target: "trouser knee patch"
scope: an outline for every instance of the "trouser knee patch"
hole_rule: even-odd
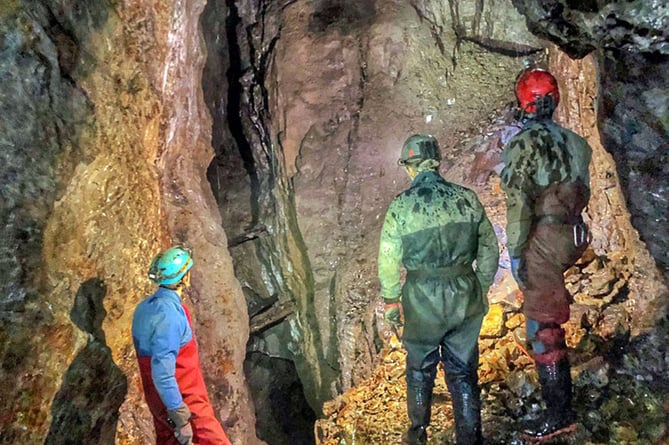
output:
[[[565,330],[558,326],[549,326],[545,327],[540,327],[536,334],[536,341],[540,342],[544,347],[542,352],[534,355],[535,361],[540,364],[552,364],[566,357],[567,350],[566,352]]]
[[[544,344],[547,350],[548,351],[556,349],[562,349],[566,347],[565,336],[566,333],[564,329],[560,327],[547,327],[545,328],[541,328],[537,331],[536,335],[536,339]]]

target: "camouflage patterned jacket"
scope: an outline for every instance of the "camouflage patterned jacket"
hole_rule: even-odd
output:
[[[506,145],[502,156],[505,166],[501,174],[502,178],[501,187],[506,193],[507,217],[507,246],[511,257],[519,257],[535,222],[542,216],[549,214],[568,219],[580,214],[590,197],[588,168],[591,158],[591,148],[585,140],[575,133],[562,127],[550,120],[532,120],[527,122],[522,131],[513,137]]]
[[[381,233],[378,260],[378,272],[383,299],[394,299],[400,297],[400,272],[402,265],[410,272],[416,270],[430,270],[446,268],[471,270],[473,261],[477,264],[476,274],[484,296],[492,283],[497,270],[499,254],[497,238],[482,205],[473,191],[445,180],[436,172],[421,172],[413,181],[411,187],[397,196],[389,206]],[[464,297],[481,299],[475,289],[463,287],[458,290]]]

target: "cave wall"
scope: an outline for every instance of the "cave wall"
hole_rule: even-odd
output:
[[[218,8],[228,10],[226,26],[232,25],[225,42],[211,42],[207,98],[213,117],[228,122],[213,142],[218,154],[209,174],[221,209],[224,226],[236,242],[230,249],[250,308],[293,302],[295,311],[282,322],[252,337],[249,349],[295,360],[312,406],[318,410],[322,402],[365,377],[376,359],[380,342],[378,285],[376,279],[377,236],[387,204],[408,182],[396,164],[398,148],[410,132],[433,132],[440,140],[449,166],[460,154],[454,146],[514,98],[510,86],[525,57],[541,51],[543,45],[523,27],[523,21],[507,1],[483,5],[478,2],[416,2],[402,5],[395,2],[296,1],[275,3],[217,2]],[[222,72],[228,76],[227,93],[215,94]],[[500,18],[517,26],[497,26]],[[220,20],[213,28],[224,26]]]
[[[431,132],[440,140],[445,160],[442,173],[483,193],[485,186],[474,179],[467,162],[485,160],[484,170],[495,168],[495,153],[485,154],[495,140],[489,133],[499,130],[499,120],[510,122],[508,106],[513,102],[513,79],[527,61],[551,62],[556,72],[564,74],[565,95],[579,98],[562,117],[573,129],[588,134],[596,148],[597,165],[593,169],[594,194],[590,214],[595,233],[594,253],[603,257],[618,251],[616,262],[635,261],[635,267],[621,266],[632,281],[630,306],[640,302],[649,317],[627,317],[634,333],[653,323],[652,302],[664,293],[656,271],[631,225],[618,181],[613,158],[605,153],[596,128],[597,86],[602,73],[596,60],[584,68],[550,47],[529,17],[531,35],[514,6],[523,11],[520,3],[503,2],[355,2],[322,0],[317,2],[287,1],[277,5],[236,3],[239,18],[234,37],[241,53],[239,72],[234,74],[242,94],[230,96],[242,106],[225,112],[239,111],[243,133],[235,135],[234,127],[221,141],[216,176],[224,225],[245,241],[231,248],[236,268],[250,305],[271,305],[278,300],[296,300],[295,316],[257,336],[248,347],[273,355],[290,357],[306,366],[301,373],[315,409],[329,395],[353,386],[367,375],[376,360],[382,329],[375,266],[378,232],[387,203],[409,183],[395,163],[398,148],[410,132]],[[503,257],[500,294],[511,292]],[[578,44],[573,25],[565,25],[573,45]],[[498,219],[496,228],[503,241],[503,218]],[[493,197],[486,205],[500,205]],[[300,335],[311,329],[305,342]],[[578,47],[585,54],[591,46]]]
[[[241,289],[234,275],[219,214],[205,174],[211,157],[210,122],[199,85],[204,59],[198,20],[205,1],[167,2],[125,2],[58,0],[39,2],[15,0],[1,5],[3,93],[0,97],[2,109],[3,151],[0,217],[2,221],[3,277],[0,313],[0,384],[5,388],[0,403],[1,443],[149,443],[154,431],[142,395],[129,331],[134,306],[153,289],[145,271],[154,253],[173,242],[182,242],[195,248],[193,287],[186,300],[193,310],[203,366],[214,407],[234,441],[255,444],[255,422],[242,372],[248,326]]]
[[[340,371],[339,390],[349,388],[367,376],[378,354],[380,330],[378,324],[378,285],[376,277],[376,259],[380,226],[389,200],[410,183],[396,163],[399,148],[406,137],[413,132],[434,133],[448,157],[457,157],[450,150],[461,137],[487,118],[491,111],[504,105],[513,95],[502,85],[511,83],[529,45],[522,39],[516,57],[488,52],[462,37],[474,19],[475,4],[459,2],[460,16],[439,1],[400,5],[394,2],[374,2],[372,15],[357,16],[348,7],[332,8],[314,18],[296,4],[286,10],[286,24],[276,50],[277,99],[273,113],[287,165],[287,173],[292,176],[299,227],[305,239],[314,277],[314,302],[325,355],[331,365]],[[506,48],[514,44],[513,36],[505,36]]]
[[[634,203],[625,199],[624,186],[617,172],[615,159],[605,148],[605,141],[598,127],[599,115],[596,108],[598,89],[598,61],[595,55],[591,54],[580,59],[573,59],[555,46],[551,46],[548,67],[559,80],[561,99],[554,117],[556,121],[579,134],[587,140],[593,151],[590,167],[591,183],[591,198],[584,214],[592,234],[591,249],[613,273],[619,283],[625,282],[621,292],[622,308],[607,307],[599,320],[610,319],[602,325],[620,323],[618,327],[634,336],[647,332],[664,316],[668,290],[662,274],[646,244],[641,241],[639,233],[635,228],[630,208]],[[586,286],[596,287],[597,278],[587,274],[582,278]],[[575,325],[580,325],[578,300],[571,318]],[[611,328],[602,326],[600,330],[608,333]],[[597,289],[591,289],[589,293],[598,294]]]
[[[285,321],[256,336],[251,348],[292,359],[313,407],[365,378],[376,360],[382,331],[375,264],[378,233],[386,206],[409,183],[395,163],[401,142],[412,132],[431,132],[440,140],[445,158],[442,173],[478,188],[465,163],[479,159],[481,143],[489,140],[490,121],[504,116],[512,97],[513,78],[528,58],[539,57],[546,44],[528,32],[510,1],[480,2],[393,1],[357,2],[337,0],[135,2],[58,0],[43,1],[11,0],[0,5],[0,65],[5,83],[0,97],[2,138],[0,209],[3,282],[0,286],[0,384],[7,390],[0,401],[1,443],[58,443],[69,438],[82,443],[147,443],[153,431],[141,393],[130,337],[131,310],[153,287],[144,275],[152,255],[173,241],[194,246],[196,265],[186,302],[193,310],[205,374],[216,410],[233,439],[249,445],[258,442],[242,365],[249,335],[248,301],[260,306],[282,302],[290,308]],[[593,51],[596,61],[565,70],[569,86],[588,84],[596,77],[599,90],[567,91],[581,98],[598,96],[591,108],[571,109],[563,118],[578,130],[571,116],[597,112],[603,145],[612,155],[595,174],[598,190],[590,217],[597,223],[596,246],[602,252],[633,252],[631,311],[651,312],[662,287],[643,287],[657,278],[627,220],[615,181],[619,178],[633,222],[657,263],[666,271],[667,209],[666,183],[667,117],[665,6],[641,2],[585,2],[577,9],[569,2],[513,1],[534,33],[553,40],[575,58]],[[557,51],[554,68],[567,65]],[[580,129],[596,139],[594,126]],[[510,281],[505,268],[499,286]],[[109,388],[102,398],[95,386]]]

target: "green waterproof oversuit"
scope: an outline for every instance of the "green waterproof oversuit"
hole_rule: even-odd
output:
[[[559,325],[569,320],[569,308],[572,298],[565,286],[563,273],[579,259],[587,245],[587,232],[581,214],[590,197],[588,168],[591,158],[591,149],[583,138],[548,119],[529,121],[520,132],[509,141],[503,152],[504,166],[501,185],[507,196],[507,245],[510,257],[520,259],[519,276],[524,298],[523,311],[528,318],[545,325]]]
[[[487,292],[493,281],[498,265],[499,254],[496,236],[482,205],[473,191],[445,180],[435,171],[419,173],[408,190],[395,197],[387,212],[381,235],[378,262],[378,271],[384,301],[391,302],[401,298],[405,322],[402,340],[407,352],[406,374],[408,390],[408,408],[411,425],[408,434],[410,443],[425,443],[425,429],[429,423],[431,398],[437,363],[442,360],[446,373],[446,381],[453,400],[458,444],[480,444],[480,400],[477,376],[478,354],[477,342],[483,318],[487,310]],[[407,272],[405,284],[400,289],[400,270],[403,265]]]
[[[510,140],[503,152],[504,166],[501,185],[507,196],[507,226],[508,248],[515,277],[524,295],[523,310],[526,316],[528,342],[532,348],[547,409],[543,416],[527,425],[523,431],[534,437],[548,437],[574,425],[575,416],[571,406],[572,386],[564,329],[560,326],[569,319],[572,298],[565,286],[563,273],[582,255],[588,244],[588,232],[581,215],[589,199],[589,165],[591,158],[591,149],[585,139],[547,119],[528,121],[523,130]]]

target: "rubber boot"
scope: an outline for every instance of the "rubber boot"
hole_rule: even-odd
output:
[[[427,443],[427,434],[426,429],[429,424],[431,413],[432,385],[417,386],[407,385],[407,409],[409,418],[411,422],[411,426],[405,433],[402,438],[402,444],[407,445],[423,445]]]
[[[572,385],[569,361],[565,358],[553,364],[536,364],[542,389],[542,394],[546,407],[540,418],[526,423],[522,432],[529,437],[541,440],[545,440],[566,432],[574,430],[576,417],[572,407]]]
[[[475,377],[463,378],[449,378],[447,373],[446,381],[452,400],[455,424],[456,440],[456,445],[480,445],[483,443],[480,412],[481,408],[480,395],[480,391]]]

